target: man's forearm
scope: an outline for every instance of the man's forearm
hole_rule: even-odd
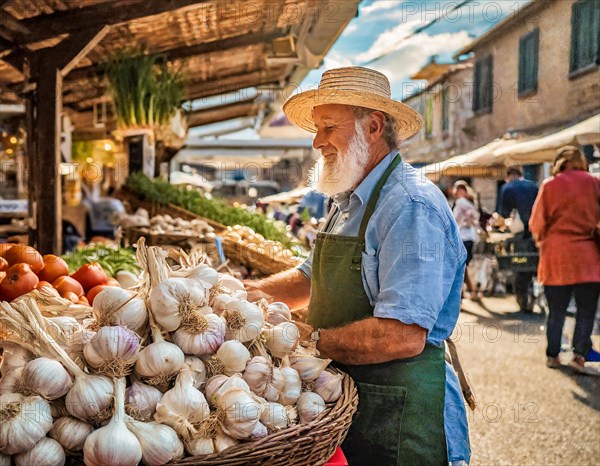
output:
[[[319,343],[317,347],[323,356],[348,365],[376,364],[415,356],[421,353],[425,344],[426,330],[416,325],[407,325],[393,319],[381,319],[374,316],[369,318],[348,324],[341,327],[321,330]]]
[[[286,303],[292,310],[300,309],[308,305],[310,297],[310,281],[303,273],[296,269],[292,269],[271,276],[251,283],[263,293],[272,297],[273,301],[278,301]]]

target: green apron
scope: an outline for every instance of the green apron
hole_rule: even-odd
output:
[[[358,411],[342,448],[351,466],[448,465],[444,426],[445,372],[444,349],[426,345],[424,351],[415,357],[378,364],[354,366],[337,365],[353,377],[359,391],[359,402]],[[373,308],[364,289],[361,273],[361,264],[365,243],[365,231],[383,187],[389,176],[402,160],[398,154],[378,182],[368,203],[362,220],[358,237],[343,236],[326,233],[318,233],[315,246],[311,277],[311,293],[308,320],[314,328],[326,328],[337,327],[372,316]]]

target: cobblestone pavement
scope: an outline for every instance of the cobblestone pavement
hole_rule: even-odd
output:
[[[515,311],[517,307],[513,297],[503,298],[483,298],[481,304],[464,300],[459,321],[454,334],[462,361],[474,386],[479,404],[475,412],[469,411],[470,436],[472,448],[472,465],[600,465],[600,377],[578,376],[566,367],[553,370],[545,367],[545,318],[542,314],[524,315]],[[600,340],[594,335],[594,346],[598,349]],[[567,364],[571,356],[565,353],[563,362]]]

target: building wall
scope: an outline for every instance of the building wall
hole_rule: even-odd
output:
[[[494,37],[488,42],[476,47],[474,51],[476,58],[483,58],[492,53],[494,58],[493,75],[495,90],[492,113],[474,116],[467,123],[467,131],[471,134],[470,147],[476,148],[504,134],[509,130],[517,130],[531,128],[542,125],[548,125],[547,131],[554,132],[552,126],[564,126],[570,121],[578,121],[597,112],[600,108],[600,73],[599,68],[569,80],[569,72],[571,41],[571,9],[575,0],[554,0],[548,2],[548,6],[529,17],[522,18],[509,30]],[[538,27],[540,31],[539,38],[539,49],[538,88],[537,93],[525,98],[518,98],[518,76],[519,38]],[[543,128],[529,132],[539,133]]]
[[[433,129],[431,137],[427,138],[425,124],[418,133],[402,145],[401,152],[405,159],[413,163],[436,163],[466,152],[469,145],[468,137],[462,130],[466,122],[472,115],[470,99],[470,93],[465,87],[465,81],[472,81],[472,70],[468,68],[453,73],[432,88],[405,100],[407,104],[419,111],[425,121],[426,103],[427,98],[433,98]],[[442,89],[444,85],[448,89],[449,109],[449,129],[442,132]]]

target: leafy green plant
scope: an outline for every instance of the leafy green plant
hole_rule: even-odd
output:
[[[146,200],[163,205],[173,204],[183,208],[203,217],[213,220],[227,226],[242,225],[249,227],[269,240],[278,241],[296,253],[295,242],[288,233],[285,226],[282,222],[276,222],[259,213],[250,212],[245,209],[228,205],[225,200],[216,198],[209,199],[197,192],[174,186],[164,181],[158,180],[151,180],[141,173],[134,173],[127,178],[127,185],[137,196],[143,196]]]
[[[122,127],[129,128],[150,128],[167,124],[182,104],[185,90],[182,72],[174,69],[168,64],[161,60],[160,55],[145,55],[139,50],[126,50],[117,52],[109,62],[107,69],[107,74],[116,110],[118,124]]]
[[[100,244],[94,244],[92,245],[78,248],[73,251],[63,255],[62,257],[67,263],[70,273],[74,272],[86,263],[98,262],[109,276],[114,277],[117,272],[122,271],[127,271],[138,275],[140,271],[137,261],[135,251],[129,248],[113,248]]]

